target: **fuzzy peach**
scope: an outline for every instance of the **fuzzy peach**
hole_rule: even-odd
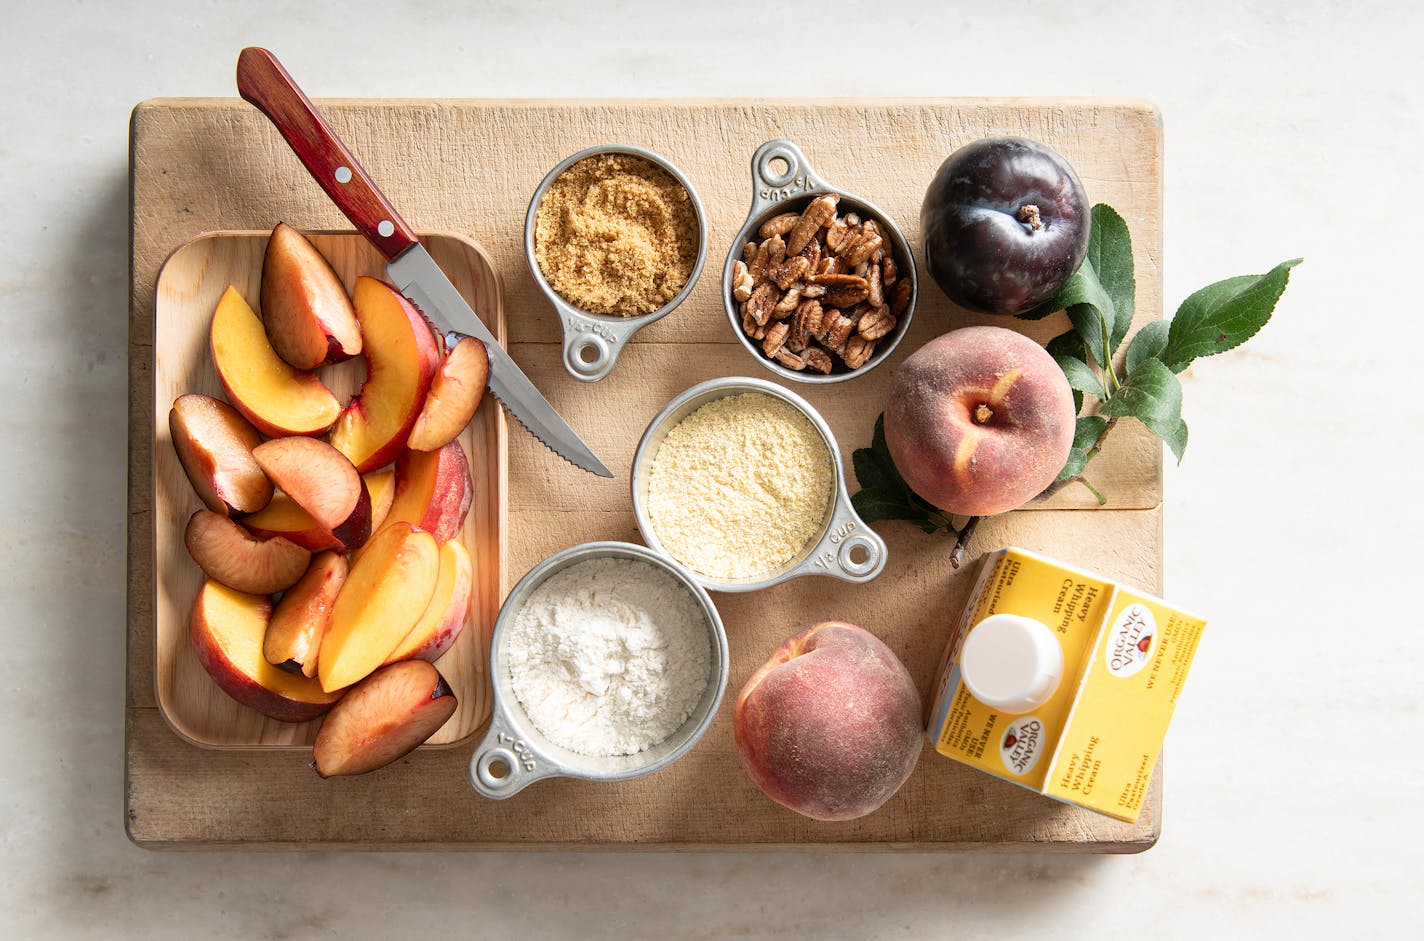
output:
[[[931,341],[903,362],[895,374],[884,418],[885,440],[898,470],[912,490],[931,504],[950,513],[975,516],[1000,513],[1023,505],[1052,483],[1068,458],[1075,431],[1076,411],[1071,390],[1061,369],[1047,352],[1033,340],[1006,328],[983,326],[958,329]]]
[[[869,814],[883,805],[909,777],[919,757],[924,742],[920,698],[910,675],[895,654],[880,640],[863,629],[844,622],[824,622],[786,641],[748,681],[736,701],[733,719],[735,741],[742,764],[751,780],[775,801],[803,815],[821,820],[849,820]]]

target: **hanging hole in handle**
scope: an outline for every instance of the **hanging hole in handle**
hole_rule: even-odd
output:
[[[601,378],[609,369],[611,365],[612,350],[607,340],[594,333],[581,333],[566,347],[565,361],[571,372],[581,377],[590,377]]]
[[[476,774],[481,784],[492,791],[498,791],[512,784],[515,778],[519,759],[507,748],[495,748],[481,756],[476,763]]]
[[[783,187],[794,179],[799,169],[799,162],[793,152],[784,145],[777,145],[767,150],[758,162],[757,171],[763,182],[773,188]]]
[[[878,546],[864,535],[855,535],[845,540],[840,546],[837,556],[840,567],[848,574],[855,576],[866,576],[876,569],[880,562],[880,552]]]

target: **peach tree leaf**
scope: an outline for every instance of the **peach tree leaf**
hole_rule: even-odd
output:
[[[1141,362],[1136,370],[1128,373],[1127,378],[1111,398],[1101,404],[1099,411],[1101,415],[1110,418],[1135,417],[1165,441],[1180,463],[1187,443],[1187,426],[1181,417],[1182,389],[1176,375],[1158,359],[1150,358]]]
[[[1281,263],[1263,275],[1240,276],[1220,281],[1199,290],[1184,301],[1171,321],[1168,342],[1158,357],[1174,372],[1179,374],[1196,358],[1221,353],[1241,345],[1255,335],[1270,319],[1277,303],[1288,283],[1291,269],[1303,260],[1299,258]]]

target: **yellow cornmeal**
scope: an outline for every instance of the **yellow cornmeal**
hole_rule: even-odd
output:
[[[766,576],[801,553],[822,527],[834,487],[832,461],[823,438],[804,414],[783,400],[761,393],[742,393],[718,399],[693,411],[669,432],[650,464],[648,499],[650,521],[660,543],[675,559],[702,575],[722,581]]]
[[[600,314],[626,316],[650,313],[670,302],[683,288],[695,267],[699,233],[695,211],[686,189],[666,171],[639,157],[625,154],[600,154],[579,161],[560,174],[542,196],[535,217],[535,259],[546,280],[556,292],[580,310]]]

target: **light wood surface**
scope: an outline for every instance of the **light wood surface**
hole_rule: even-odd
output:
[[[296,724],[269,719],[235,702],[216,685],[198,661],[188,634],[188,613],[204,578],[184,549],[182,532],[189,515],[201,505],[179,462],[168,431],[169,404],[183,392],[196,392],[225,397],[209,352],[208,329],[217,300],[229,285],[235,286],[256,310],[267,232],[231,232],[205,235],[183,246],[165,263],[158,281],[155,314],[153,501],[155,513],[155,691],[159,706],[174,730],[196,744],[217,747],[286,745],[307,747],[314,741],[319,721]],[[460,535],[470,551],[477,575],[465,630],[436,665],[458,698],[458,709],[430,741],[431,746],[451,744],[470,736],[487,721],[491,706],[487,669],[489,638],[502,596],[507,457],[505,421],[496,402],[483,405],[459,439],[470,461],[475,498]],[[498,278],[478,247],[456,236],[436,235],[425,238],[431,254],[499,338],[505,334]],[[357,234],[313,234],[309,236],[350,290],[359,275],[384,277],[385,261],[369,243]],[[320,370],[323,380],[342,402],[357,391],[364,374],[360,359]]]
[[[1126,217],[1136,240],[1137,325],[1160,316],[1160,131],[1155,111],[1135,101],[933,100],[823,102],[640,102],[318,101],[317,105],[416,230],[457,232],[480,241],[504,286],[511,353],[618,477],[598,480],[563,463],[517,427],[509,433],[508,552],[500,580],[504,588],[551,552],[588,539],[638,539],[626,488],[632,452],[647,421],[672,395],[701,379],[730,374],[766,375],[730,335],[718,294],[721,260],[750,203],[748,164],[755,146],[778,135],[797,141],[822,176],[881,205],[919,250],[919,198],[939,162],[959,145],[984,136],[1017,134],[1041,140],[1063,153],[1079,172],[1091,199],[1111,203]],[[642,780],[603,786],[567,781],[541,782],[507,802],[483,801],[464,780],[470,746],[423,751],[375,774],[345,781],[319,781],[294,749],[197,750],[167,729],[155,698],[155,610],[146,593],[154,551],[154,315],[158,272],[165,258],[190,238],[215,228],[268,230],[280,218],[305,230],[342,229],[345,224],[261,115],[236,100],[149,101],[134,111],[132,130],[133,295],[131,312],[130,595],[126,755],[128,830],[143,845],[381,846],[713,848],[772,847],[1138,851],[1154,843],[1160,827],[1160,773],[1139,822],[1129,825],[1054,802],[936,756],[927,749],[911,781],[880,812],[846,824],[815,823],[776,806],[753,788],[736,762],[727,707],[696,750],[682,762]],[[681,309],[638,335],[608,380],[588,387],[571,379],[560,365],[557,320],[529,274],[522,250],[522,223],[529,196],[549,167],[578,148],[609,141],[647,146],[674,161],[696,185],[709,215],[710,257],[703,278]],[[923,694],[974,571],[948,568],[949,541],[900,524],[877,524],[891,551],[886,573],[866,587],[810,577],[747,596],[716,595],[732,644],[731,696],[782,639],[823,618],[844,618],[874,630],[903,658]],[[1011,543],[1053,554],[1155,592],[1161,589],[1160,447],[1149,435],[1124,426],[1092,466],[1090,477],[1111,502],[1099,509],[1083,488],[1068,488],[1044,505],[985,522],[973,553]],[[896,363],[934,335],[964,324],[1005,321],[967,315],[926,282],[908,337],[887,366],[827,390],[796,386],[828,419],[845,456],[867,441]],[[1034,324],[1008,323],[1042,341],[1067,327],[1062,315]]]

